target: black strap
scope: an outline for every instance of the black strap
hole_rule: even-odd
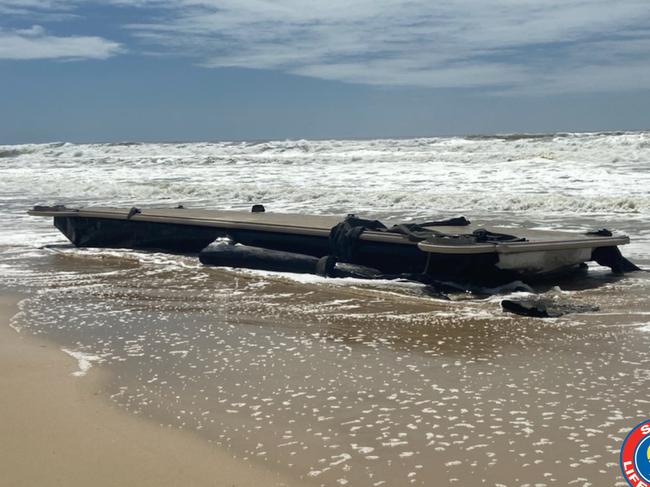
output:
[[[447,225],[452,220],[458,226],[470,224],[468,220],[463,217],[438,222],[397,224],[388,229],[381,221],[358,218],[354,215],[348,215],[343,222],[336,225],[331,229],[329,237],[330,253],[335,256],[342,262],[355,262],[358,246],[358,241],[362,233],[367,230],[401,234],[410,241],[415,242],[425,241],[438,243],[462,245],[481,243],[516,242],[526,241],[525,239],[510,235],[491,232],[484,229],[478,229],[470,234],[449,234],[429,228],[433,224]]]
[[[127,220],[132,218],[135,215],[141,213],[141,210],[136,207],[132,207],[129,211],[127,215]]]
[[[386,226],[378,220],[371,220],[359,218],[354,215],[348,215],[343,222],[336,225],[330,230],[329,241],[330,253],[342,262],[355,263],[359,237],[365,230],[386,231]]]
[[[472,223],[463,216],[459,217],[454,217],[449,219],[419,223],[419,225],[423,227],[440,226],[466,226]]]
[[[596,236],[610,237],[613,236],[612,232],[607,229],[603,228],[604,229],[595,230],[586,232],[585,235]]]
[[[609,246],[607,247],[603,247],[595,248],[592,252],[592,260],[603,266],[609,267],[614,273],[620,274],[630,272],[639,271],[643,270],[637,266],[623,256],[617,246]]]
[[[526,239],[507,234],[493,232],[483,229],[474,230],[471,234],[462,234],[458,235],[441,232],[415,224],[400,224],[393,227],[388,231],[405,235],[411,241],[417,242],[424,241],[435,243],[457,245],[465,245],[477,243],[521,242],[526,241]]]

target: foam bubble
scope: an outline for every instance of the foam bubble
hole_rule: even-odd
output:
[[[95,362],[100,362],[103,360],[100,356],[79,351],[76,351],[65,348],[62,348],[61,350],[72,357],[77,360],[79,370],[72,373],[73,376],[80,377],[85,376]]]

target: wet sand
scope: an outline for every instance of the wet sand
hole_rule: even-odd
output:
[[[98,369],[94,369],[82,378],[71,375],[77,368],[76,361],[64,354],[52,343],[18,333],[9,326],[10,319],[17,311],[18,296],[0,296],[0,439],[0,483],[6,487],[33,486],[114,486],[118,485],[159,486],[178,486],[183,485],[221,487],[272,485],[281,486],[297,485],[260,466],[253,467],[208,443],[181,431],[165,428],[117,409],[103,396],[106,379]]]
[[[520,317],[500,312],[499,297],[456,296],[451,302],[430,298],[413,285],[348,283],[200,267],[191,259],[125,251],[69,250],[43,254],[43,268],[48,270],[50,287],[42,288],[25,303],[20,321],[26,334],[33,333],[70,350],[95,358],[87,381],[97,370],[111,372],[101,392],[124,410],[170,429],[179,429],[259,467],[308,485],[377,487],[399,485],[618,485],[622,480],[618,465],[618,450],[626,432],[650,413],[646,392],[649,383],[648,274],[619,277],[598,269],[582,280],[561,283],[562,289],[539,289],[549,298],[585,305],[598,304],[600,311],[547,320]]]

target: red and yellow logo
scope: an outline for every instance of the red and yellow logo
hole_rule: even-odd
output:
[[[646,420],[631,430],[624,441],[621,449],[620,462],[624,477],[629,484],[633,487],[650,487],[650,420]]]

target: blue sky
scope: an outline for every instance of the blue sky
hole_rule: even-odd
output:
[[[544,0],[450,0],[443,2],[419,0],[167,0],[0,0],[0,144],[38,141],[193,140],[410,136],[481,133],[621,130],[650,128],[650,5],[647,0]]]

